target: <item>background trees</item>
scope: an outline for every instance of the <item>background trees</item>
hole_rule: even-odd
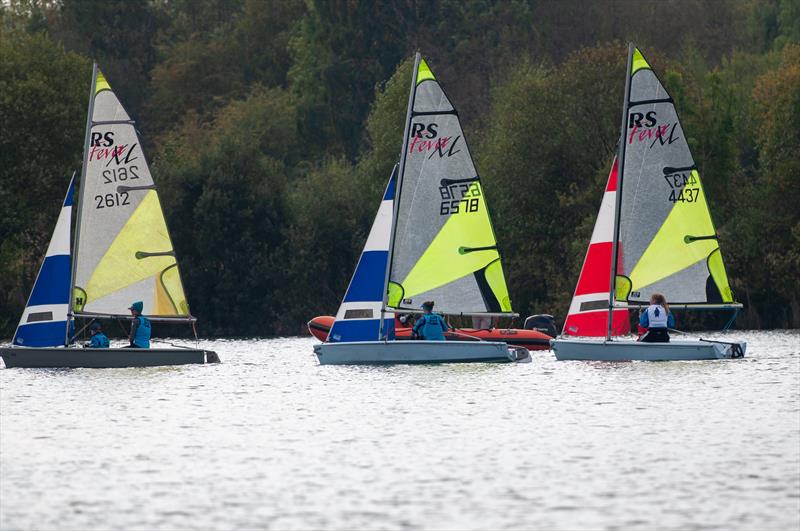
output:
[[[0,6],[0,175],[0,237],[0,337],[12,333],[48,239],[69,175],[79,167],[91,60],[97,60],[140,128],[160,187],[192,307],[205,334],[300,334],[307,318],[336,309],[400,148],[411,54],[420,48],[460,111],[470,145],[487,188],[516,311],[524,313],[547,311],[564,317],[617,141],[626,41],[635,39],[658,69],[674,98],[707,187],[734,289],[747,308],[738,318],[742,326],[800,326],[800,196],[800,50],[800,4],[795,0],[665,0],[655,3],[630,0],[584,1],[397,0],[390,2],[267,0],[13,0]]]

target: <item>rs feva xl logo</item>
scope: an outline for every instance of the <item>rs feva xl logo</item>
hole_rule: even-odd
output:
[[[454,137],[446,136],[439,137],[438,127],[440,126],[434,122],[426,124],[422,123],[412,123],[411,130],[411,138],[409,144],[409,154],[422,153],[430,153],[429,159],[438,154],[440,158],[449,157],[461,151],[455,148],[461,136]]]
[[[657,142],[661,145],[670,144],[680,138],[675,135],[675,131],[678,123],[669,123],[659,124],[656,110],[644,113],[640,112],[631,112],[629,115],[628,130],[628,144],[652,140],[649,147],[654,147]]]

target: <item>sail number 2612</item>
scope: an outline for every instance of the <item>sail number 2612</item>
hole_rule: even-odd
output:
[[[114,193],[110,193],[94,196],[95,204],[95,209],[110,208],[118,206],[130,205],[128,192],[116,192]]]

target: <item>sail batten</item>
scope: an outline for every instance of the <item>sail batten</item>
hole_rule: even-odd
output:
[[[96,67],[93,82],[94,91],[90,99],[76,235],[72,306],[73,314],[124,316],[131,302],[139,300],[144,302],[144,314],[150,317],[191,318],[176,258],[158,194],[133,121],[118,99],[104,75]]]
[[[455,314],[511,314],[512,310],[502,266],[481,180],[476,170],[455,109],[424,59],[418,56],[415,62],[414,81],[409,98],[409,114],[403,146],[389,268],[387,307],[397,311],[416,310],[424,300],[435,300],[437,312]]]

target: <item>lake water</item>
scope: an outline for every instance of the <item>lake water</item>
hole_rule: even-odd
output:
[[[730,333],[749,342],[746,359],[731,361],[652,363],[557,362],[549,351],[535,353],[530,364],[366,367],[317,366],[310,338],[205,341],[203,346],[219,351],[223,364],[150,369],[0,370],[0,529],[221,529],[244,528],[297,529],[321,528],[342,529],[629,528],[799,529],[800,523],[800,331]]]

